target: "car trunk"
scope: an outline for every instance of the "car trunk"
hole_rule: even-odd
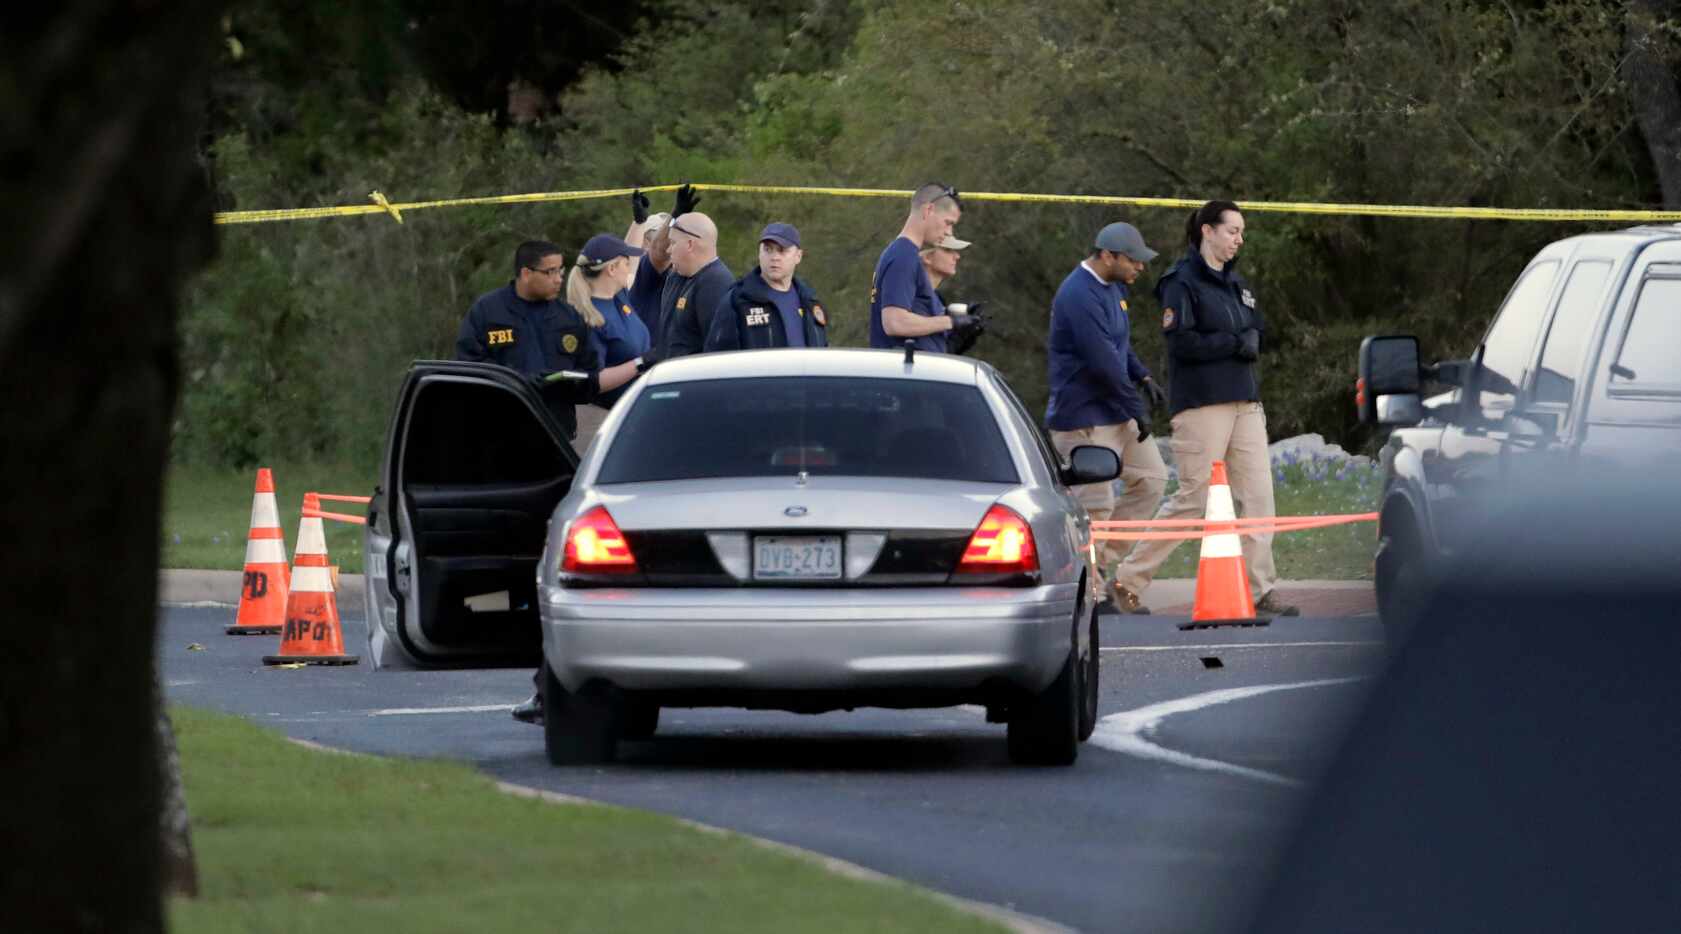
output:
[[[636,557],[641,583],[656,586],[924,586],[946,584],[987,511],[1012,486],[1008,484],[950,481],[918,487],[901,478],[825,476],[803,478],[788,476],[607,485],[600,488],[604,504]]]

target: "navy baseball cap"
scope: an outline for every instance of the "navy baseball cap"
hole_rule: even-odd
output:
[[[599,265],[622,256],[642,256],[646,252],[641,248],[629,245],[622,239],[611,234],[604,233],[593,236],[579,253],[579,263],[592,266]]]
[[[759,239],[761,243],[768,240],[776,242],[785,247],[800,247],[800,235],[795,227],[787,223],[775,222],[766,226],[761,233]]]

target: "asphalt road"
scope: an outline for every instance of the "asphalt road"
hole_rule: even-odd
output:
[[[233,611],[216,607],[163,608],[160,650],[170,700],[247,716],[295,737],[380,755],[459,758],[505,781],[671,814],[811,849],[949,893],[1003,906],[1085,931],[1218,931],[1238,927],[1297,811],[1384,658],[1376,618],[1280,619],[1268,628],[1179,632],[1172,616],[1104,618],[1101,724],[1071,769],[1027,769],[1008,764],[1001,725],[987,725],[979,709],[834,713],[817,716],[722,710],[665,710],[655,739],[621,745],[621,761],[610,767],[553,768],[544,759],[540,729],[514,722],[504,711],[530,693],[530,671],[375,672],[368,668],[264,669],[260,656],[274,652],[277,637],[223,635]],[[352,653],[366,645],[362,619],[345,619],[345,639]]]

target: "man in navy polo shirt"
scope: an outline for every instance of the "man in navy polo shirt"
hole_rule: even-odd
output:
[[[718,232],[714,222],[702,212],[688,212],[673,219],[667,229],[670,264],[662,294],[658,333],[654,334],[655,352],[662,360],[703,352],[714,314],[722,298],[736,278],[717,253]]]
[[[957,190],[939,183],[929,183],[916,190],[909,214],[898,237],[882,252],[872,278],[870,316],[870,347],[881,349],[897,349],[909,338],[919,350],[946,352],[948,335],[957,330],[960,337],[980,324],[971,318],[949,316],[930,281],[919,254],[923,245],[949,238],[963,211]]]
[[[793,274],[803,257],[798,230],[787,223],[771,223],[760,232],[759,265],[735,282],[725,295],[713,316],[704,349],[708,351],[781,347],[826,347],[826,314],[811,288]]]
[[[1089,444],[1109,447],[1121,457],[1124,494],[1117,503],[1111,483],[1085,484],[1074,490],[1093,520],[1151,518],[1165,492],[1167,470],[1156,444],[1147,441],[1150,425],[1145,393],[1154,405],[1164,405],[1167,399],[1131,346],[1127,288],[1156,254],[1131,224],[1113,223],[1101,229],[1088,256],[1067,276],[1054,297],[1047,352],[1050,395],[1045,419],[1055,447],[1065,459],[1076,445]],[[1102,573],[1110,576],[1127,551],[1117,542],[1103,542],[1100,547]],[[1124,612],[1149,612],[1134,600],[1118,607]]]

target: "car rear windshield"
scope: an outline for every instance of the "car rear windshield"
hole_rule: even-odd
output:
[[[596,482],[606,484],[688,479],[793,475],[803,470],[812,475],[916,478],[1003,483],[1018,483],[1017,471],[993,414],[978,388],[965,385],[901,379],[792,376],[669,383],[640,393],[612,441]]]

